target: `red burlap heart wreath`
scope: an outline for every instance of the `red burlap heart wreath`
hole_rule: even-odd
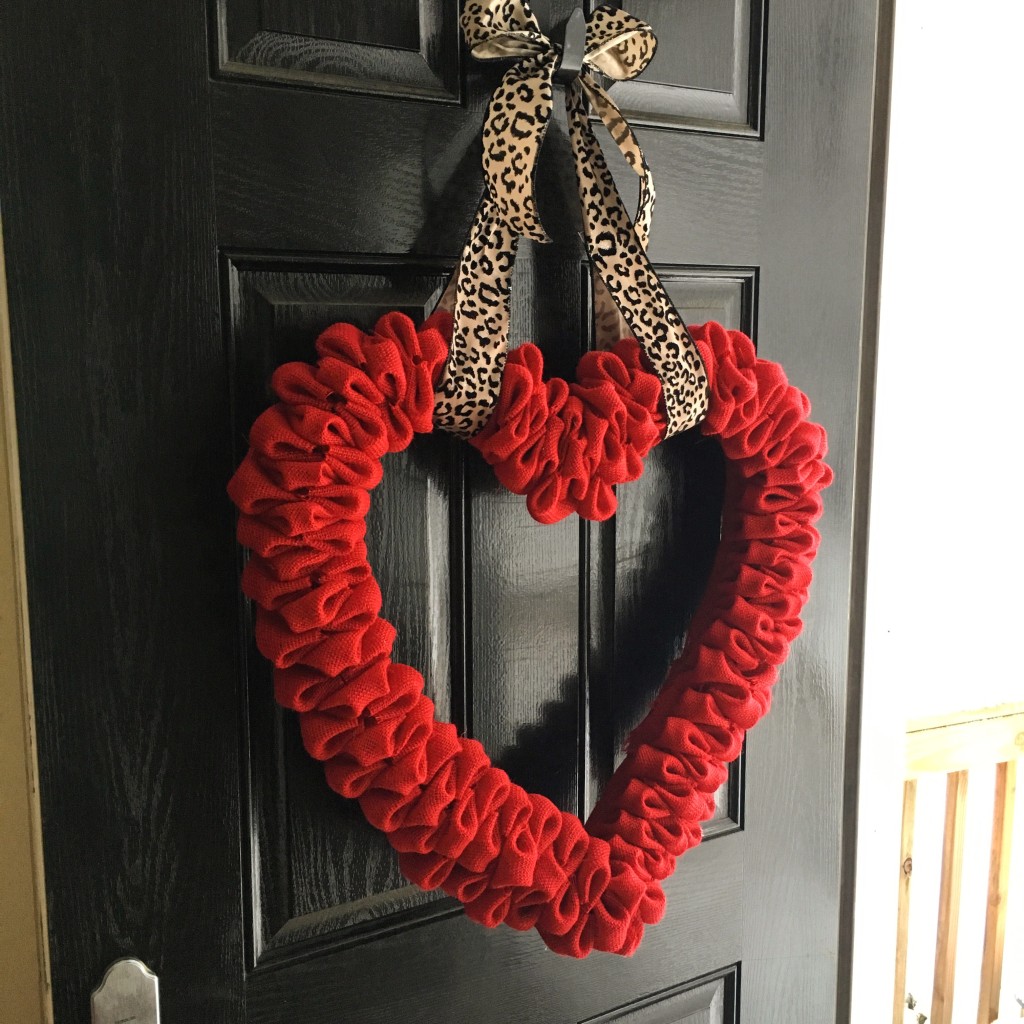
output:
[[[243,590],[256,603],[256,644],[275,667],[276,699],[298,713],[306,749],[324,763],[328,784],[343,796],[357,799],[369,822],[386,833],[409,880],[459,898],[474,921],[536,931],[558,953],[581,957],[596,949],[629,955],[665,908],[662,887],[680,855],[698,843],[730,761],[738,757],[745,732],[767,711],[777,672],[798,632],[819,537],[812,525],[823,510],[819,493],[830,481],[824,430],[808,420],[809,402],[774,363],[757,358],[749,338],[712,323],[692,331],[710,378],[710,409],[699,429],[720,442],[729,463],[722,536],[710,583],[684,647],[586,825],[542,796],[526,792],[491,763],[482,745],[436,719],[419,671],[390,659],[396,629],[380,617],[381,597],[363,543],[370,491],[382,478],[381,456],[404,449],[416,434],[432,431],[435,387],[447,355],[451,319],[437,314],[418,331],[408,318],[395,312],[382,318],[370,336],[347,324],[332,325],[317,341],[318,363],[287,363],[272,378],[279,402],[256,419],[248,452],[228,488],[240,511],[238,538],[252,553],[243,573]],[[633,339],[582,358],[576,384],[543,380],[540,350],[525,344],[509,355],[498,405],[486,427],[471,442],[542,523],[573,513],[604,519],[615,511],[614,485],[635,479],[664,429],[659,380],[645,370]]]

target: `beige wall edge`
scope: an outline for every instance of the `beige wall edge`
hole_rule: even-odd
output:
[[[26,584],[10,340],[2,228],[0,224],[0,823],[0,1021],[22,1024],[51,1024],[52,1014],[36,754]]]

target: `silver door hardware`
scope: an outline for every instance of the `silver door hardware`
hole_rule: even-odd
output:
[[[92,1024],[160,1024],[158,978],[145,964],[135,958],[121,958],[110,965],[98,987],[93,991],[91,999]]]

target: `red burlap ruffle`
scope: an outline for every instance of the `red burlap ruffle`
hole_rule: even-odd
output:
[[[710,378],[710,411],[699,429],[721,441],[729,467],[723,534],[712,577],[684,648],[586,825],[545,798],[525,791],[492,765],[481,745],[436,719],[419,671],[390,661],[395,628],[380,617],[381,594],[368,563],[364,540],[369,491],[382,479],[381,457],[431,429],[434,387],[446,358],[451,319],[436,315],[418,331],[408,317],[391,312],[368,335],[347,324],[333,325],[318,338],[318,364],[286,364],[272,378],[279,402],[256,419],[248,452],[228,488],[240,511],[238,539],[253,552],[243,573],[242,588],[256,605],[256,644],[275,667],[276,697],[298,713],[307,751],[324,762],[328,783],[341,795],[357,799],[370,823],[386,833],[409,880],[456,896],[476,922],[537,930],[552,950],[578,957],[597,949],[629,955],[665,908],[661,883],[682,853],[697,844],[729,762],[739,755],[744,733],[767,711],[777,672],[798,632],[818,541],[819,493],[831,480],[823,428],[808,421],[809,404],[777,365],[757,358],[748,338],[711,323],[693,332]],[[659,382],[643,369],[637,343],[630,338],[608,352],[584,356],[576,384],[543,380],[540,351],[524,345],[509,356],[500,401],[488,426],[473,441],[508,488],[523,494],[534,518],[551,523],[573,512],[600,520],[615,512],[613,485],[639,477],[645,456],[663,434]]]
[[[576,382],[570,384],[559,378],[543,380],[543,357],[536,345],[524,344],[510,353],[504,370],[500,397],[486,426],[469,441],[493,467],[498,480],[514,493],[526,495],[528,512],[541,523],[552,524],[575,512],[590,520],[606,520],[617,510],[614,486],[640,478],[645,456],[662,438],[666,422],[660,410],[661,386],[657,377],[643,368],[639,346],[631,339],[619,343],[610,351],[587,353],[579,362]]]

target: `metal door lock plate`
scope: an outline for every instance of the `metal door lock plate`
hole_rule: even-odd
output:
[[[112,963],[105,973],[99,985],[92,993],[91,1002],[92,1024],[160,1024],[158,978],[145,964],[135,958],[123,958]]]

